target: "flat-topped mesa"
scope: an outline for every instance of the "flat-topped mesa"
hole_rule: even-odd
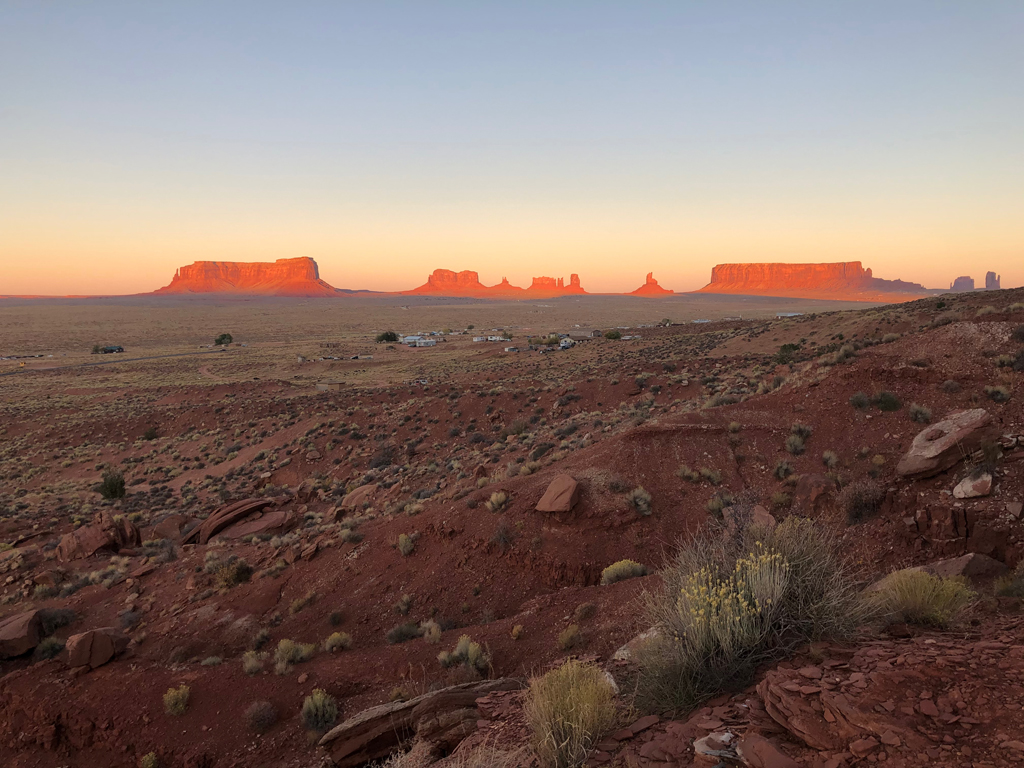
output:
[[[556,296],[573,294],[577,295],[586,293],[581,285],[579,276],[574,273],[570,275],[569,285],[565,285],[563,277],[555,278],[543,276],[532,278],[532,284],[526,291],[533,295]]]
[[[170,284],[153,292],[157,294],[223,293],[254,295],[302,297],[337,296],[339,292],[320,278],[317,263],[310,257],[298,257],[265,262],[197,261],[190,265],[179,268]]]
[[[711,282],[698,292],[778,296],[869,301],[900,301],[909,296],[919,296],[929,292],[919,284],[896,280],[889,280],[873,277],[871,269],[864,269],[860,261],[848,262],[805,264],[771,263],[723,264],[713,267]]]
[[[656,279],[653,278],[653,273],[648,273],[645,284],[630,293],[630,295],[643,296],[664,296],[673,295],[674,291],[661,287]]]

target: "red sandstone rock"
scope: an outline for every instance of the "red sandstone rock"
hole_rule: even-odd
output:
[[[68,655],[68,665],[72,667],[80,667],[87,666],[93,669],[107,663],[116,655],[127,649],[130,640],[125,634],[115,627],[104,627],[78,634],[69,637],[66,643],[66,648]]]
[[[219,508],[181,540],[183,544],[193,543],[206,544],[212,537],[225,528],[241,521],[273,504],[275,500],[269,499],[250,499],[228,504]]]
[[[42,621],[39,611],[31,610],[0,620],[0,658],[12,658],[26,653],[34,648],[42,638]]]
[[[312,258],[301,258],[279,259],[274,262],[233,262],[201,261],[179,268],[170,284],[154,292],[156,294],[221,293],[304,297],[335,296],[340,292],[319,278],[318,266]]]
[[[579,492],[577,481],[569,475],[559,474],[552,480],[544,494],[535,507],[537,512],[569,512],[578,501]]]
[[[922,285],[898,280],[887,280],[873,277],[870,269],[865,270],[860,262],[847,262],[807,264],[767,263],[721,264],[713,267],[711,282],[697,292],[858,300],[865,301],[899,301],[911,296],[919,296],[928,292]]]
[[[954,466],[967,455],[980,448],[984,442],[997,439],[999,430],[988,413],[983,409],[973,409],[952,414],[942,421],[929,426],[920,432],[914,439],[910,448],[899,461],[896,470],[898,475],[913,479],[930,477]]]
[[[530,287],[526,289],[511,285],[505,277],[497,286],[487,286],[481,283],[477,272],[468,270],[457,273],[447,269],[436,269],[428,278],[426,284],[404,293],[411,294],[430,294],[448,296],[464,296],[515,297],[528,295],[532,297],[547,297],[587,293],[581,286],[579,276],[572,273],[568,285],[564,284],[564,278],[535,277]]]
[[[62,537],[57,548],[57,557],[60,562],[89,557],[101,550],[106,549],[116,552],[125,547],[138,546],[141,542],[139,529],[125,517],[116,519],[107,512],[103,512],[96,515],[92,524],[80,528]]]
[[[653,273],[648,273],[645,284],[633,291],[630,295],[645,296],[665,296],[674,294],[674,291],[666,289],[661,287],[656,279],[653,278]]]

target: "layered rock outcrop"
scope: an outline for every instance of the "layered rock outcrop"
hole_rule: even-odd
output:
[[[252,295],[303,297],[336,296],[340,293],[320,278],[317,264],[311,257],[279,259],[274,262],[251,262],[197,261],[190,265],[179,268],[170,284],[154,292],[156,294],[225,293]]]
[[[586,293],[577,274],[572,274],[567,285],[563,278],[543,277],[534,277],[531,286],[526,289],[513,285],[505,278],[497,285],[487,286],[480,282],[478,272],[468,270],[459,272],[443,269],[436,269],[428,278],[426,284],[403,293],[421,295],[484,297],[548,297]]]
[[[871,269],[864,269],[860,261],[808,264],[768,263],[722,264],[713,267],[711,282],[697,292],[849,300],[888,302],[905,300],[909,297],[917,298],[929,292],[922,285],[899,280],[889,280],[873,277]]]
[[[630,293],[630,295],[645,296],[665,296],[674,294],[674,291],[661,287],[656,279],[653,278],[653,273],[648,273],[645,284]]]

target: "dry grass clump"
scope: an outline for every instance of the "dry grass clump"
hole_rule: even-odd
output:
[[[452,755],[445,759],[445,765],[449,768],[516,768],[529,762],[528,748],[524,746],[513,750],[503,750],[489,744],[484,743],[471,749],[457,749]],[[384,768],[406,768],[404,762],[394,766],[389,763],[385,764]]]
[[[907,411],[912,422],[925,424],[930,423],[932,417],[932,413],[930,409],[917,403],[912,403]]]
[[[833,451],[827,450],[822,453],[822,462],[826,468],[833,469],[839,462],[839,456]]]
[[[719,485],[722,481],[722,472],[712,468],[702,467],[699,471],[700,477],[702,478],[712,485],[715,486]]]
[[[993,583],[994,592],[997,596],[1022,598],[1024,595],[1024,559],[1017,564],[1013,572],[1002,577],[997,578]]]
[[[1010,398],[1010,392],[1008,388],[1000,385],[1000,386],[984,386],[984,392],[993,402],[1000,403],[1007,402]]]
[[[323,646],[325,651],[330,652],[334,652],[340,650],[346,650],[350,648],[353,642],[351,635],[345,632],[334,632],[325,640]]]
[[[902,623],[941,628],[945,628],[956,622],[977,597],[966,580],[961,578],[945,578],[934,576],[924,571],[906,571],[890,574],[869,596],[870,605],[889,623]]]
[[[409,555],[415,550],[415,540],[410,536],[404,533],[399,535],[397,545],[399,551],[404,557]]]
[[[627,503],[641,516],[648,516],[652,513],[651,504],[652,495],[641,486],[631,490],[626,496]]]
[[[570,660],[557,669],[531,681],[524,708],[541,768],[575,768],[584,764],[591,749],[615,723],[616,712],[613,700],[614,692],[603,671],[594,665]]]
[[[35,659],[51,659],[57,656],[64,650],[65,642],[55,637],[51,636],[44,639],[38,644],[34,652]]]
[[[322,689],[315,689],[312,694],[306,697],[301,710],[300,717],[304,727],[309,731],[316,733],[324,733],[336,722],[338,715],[338,709],[336,700]]]
[[[255,701],[246,710],[245,715],[246,721],[250,729],[258,734],[262,734],[268,731],[277,721],[277,711],[271,702],[267,701]]]
[[[429,644],[436,644],[440,641],[442,634],[441,626],[435,621],[431,619],[421,623],[420,627],[424,640]]]
[[[660,632],[636,655],[640,664],[639,692],[643,704],[655,710],[688,711],[719,692],[745,685],[760,664],[784,657],[809,640],[848,635],[866,613],[847,564],[840,557],[834,540],[810,521],[792,517],[770,530],[748,529],[731,541],[702,535],[680,550],[674,563],[663,573],[664,588],[646,596],[646,618]]]
[[[861,521],[874,514],[878,511],[885,497],[885,491],[877,482],[867,479],[852,482],[843,489],[839,495],[839,504],[846,514],[848,523],[852,524]]]
[[[562,651],[567,651],[582,644],[583,640],[583,634],[578,624],[573,623],[566,627],[557,637],[557,646]]]
[[[183,684],[177,688],[171,688],[164,694],[163,699],[164,707],[167,714],[174,716],[182,716],[187,710],[189,705],[190,691],[189,686]]]
[[[686,465],[681,465],[675,474],[679,478],[692,483],[698,483],[701,478],[700,474]]]
[[[252,567],[243,559],[234,559],[229,562],[221,566],[217,570],[217,574],[216,578],[219,585],[223,588],[228,589],[239,584],[250,581],[253,571]]]
[[[485,674],[488,670],[490,665],[490,657],[481,644],[472,640],[468,635],[461,635],[452,651],[441,651],[437,657],[442,667],[449,668],[462,665],[481,674]]]
[[[490,512],[494,513],[499,513],[504,510],[508,502],[508,495],[503,491],[497,491],[492,493],[485,505]]]
[[[274,653],[275,671],[278,675],[286,674],[290,669],[292,664],[304,662],[312,658],[316,650],[316,645],[299,643],[289,639],[281,639]]]
[[[292,601],[289,607],[289,613],[293,615],[298,613],[311,604],[317,599],[317,594],[314,590],[310,590],[302,597]]]
[[[155,752],[151,752],[141,756],[139,763],[139,768],[160,768],[159,758]]]
[[[601,582],[602,585],[610,585],[631,578],[648,575],[649,571],[646,566],[628,559],[624,559],[616,562],[607,567],[602,571]]]
[[[407,622],[394,626],[386,635],[386,639],[389,644],[398,644],[422,636],[425,630],[414,622]]]
[[[805,450],[805,440],[799,434],[790,434],[785,441],[785,449],[791,454],[795,456],[803,454]]]
[[[264,663],[268,655],[268,653],[251,650],[242,654],[242,666],[245,674],[251,676],[258,674],[263,670]]]

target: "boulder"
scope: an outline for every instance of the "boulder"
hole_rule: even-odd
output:
[[[218,535],[226,539],[241,539],[248,536],[269,533],[277,534],[286,532],[291,526],[293,522],[293,515],[289,510],[279,509],[264,513],[256,513],[247,519],[231,525],[221,530]]]
[[[181,531],[188,522],[189,518],[180,514],[175,513],[166,516],[157,523],[153,528],[151,533],[153,539],[165,539],[176,541],[181,537]]]
[[[245,519],[254,513],[261,511],[275,503],[273,499],[250,499],[230,503],[219,508],[198,526],[188,533],[182,540],[183,544],[195,543],[206,544],[212,537],[225,528]]]
[[[578,501],[579,491],[578,482],[570,476],[565,474],[559,474],[549,484],[544,494],[538,502],[535,508],[537,512],[569,512]]]
[[[115,627],[105,627],[70,636],[66,642],[66,647],[68,665],[72,667],[82,667],[87,666],[92,669],[107,663],[116,655],[127,649],[130,640],[125,634]]]
[[[966,456],[979,449],[984,443],[998,439],[999,432],[989,413],[983,409],[973,409],[952,414],[945,419],[922,430],[914,439],[910,448],[899,461],[896,470],[900,476],[915,479],[930,477],[954,466]]]
[[[983,579],[998,576],[1006,572],[1008,568],[1005,564],[986,555],[977,553],[970,553],[959,557],[938,561],[921,567],[921,569],[933,575],[946,578],[951,577],[964,577],[974,579]]]
[[[959,482],[955,487],[953,491],[954,498],[961,499],[980,497],[989,495],[992,489],[993,479],[992,475],[987,472],[981,472],[976,477],[973,473]]]
[[[834,493],[836,486],[835,480],[827,476],[813,473],[808,473],[800,476],[794,489],[792,510],[801,514],[817,514],[826,500]]]
[[[57,546],[57,557],[60,562],[89,557],[101,550],[108,550],[116,552],[125,547],[138,546],[141,542],[141,536],[138,528],[125,517],[119,516],[115,518],[108,512],[101,512],[95,516],[93,522],[63,536]]]
[[[0,658],[13,658],[26,653],[36,647],[42,638],[42,619],[39,611],[31,610],[8,617],[0,620]]]
[[[372,501],[373,495],[377,488],[376,484],[367,484],[358,487],[344,496],[341,502],[341,509],[345,511],[354,511],[360,509],[366,504]]]
[[[495,691],[519,690],[524,686],[520,680],[508,678],[462,684],[430,692],[404,702],[392,702],[368,709],[337,726],[323,736],[319,744],[338,768],[350,768],[387,757],[415,736],[432,743],[442,745],[444,753],[449,753],[463,738],[476,729],[480,714],[476,704],[477,699]]]

